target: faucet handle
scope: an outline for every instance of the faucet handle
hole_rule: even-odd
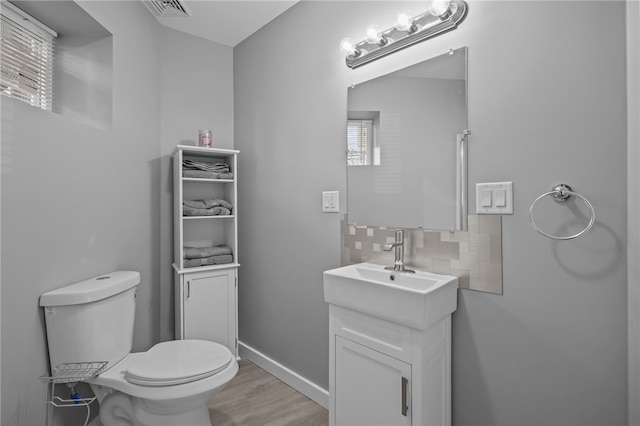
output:
[[[388,243],[384,244],[383,249],[385,251],[391,251],[393,248],[398,247],[403,247],[404,245],[404,230],[402,229],[396,229],[395,232],[395,241],[392,243]]]

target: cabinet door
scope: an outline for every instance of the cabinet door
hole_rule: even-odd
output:
[[[335,426],[384,426],[411,425],[410,391],[411,365],[339,336],[335,336]]]
[[[230,348],[234,354],[235,340],[235,275],[225,271],[211,271],[206,273],[201,273],[185,276],[184,301],[184,338],[208,340],[222,344]]]

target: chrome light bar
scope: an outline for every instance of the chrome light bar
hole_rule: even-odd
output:
[[[468,8],[464,0],[451,0],[446,8],[436,15],[433,9],[408,19],[405,25],[396,25],[380,33],[371,35],[368,30],[367,39],[350,46],[348,40],[343,40],[342,47],[347,53],[346,58],[346,65],[353,69],[392,53],[456,28],[459,23],[465,18]]]

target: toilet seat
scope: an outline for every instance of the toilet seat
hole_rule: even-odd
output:
[[[224,346],[214,342],[199,340],[177,340],[164,342],[157,344],[131,362],[124,373],[125,380],[130,383],[143,386],[167,386],[183,384],[203,379],[216,374],[225,369],[234,360],[231,352]]]
[[[125,373],[131,365],[144,356],[144,352],[131,353],[99,375],[85,380],[91,385],[94,392],[102,392],[107,394],[116,391],[138,398],[159,403],[172,403],[178,400],[191,401],[197,395],[221,388],[235,376],[238,370],[238,365],[230,350],[229,355],[232,360],[222,371],[202,379],[170,386],[151,386],[134,384],[125,379]]]

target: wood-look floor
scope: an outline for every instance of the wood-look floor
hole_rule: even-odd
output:
[[[209,410],[213,426],[328,426],[328,411],[324,408],[246,359],[239,362],[239,372],[227,386],[209,402]]]

